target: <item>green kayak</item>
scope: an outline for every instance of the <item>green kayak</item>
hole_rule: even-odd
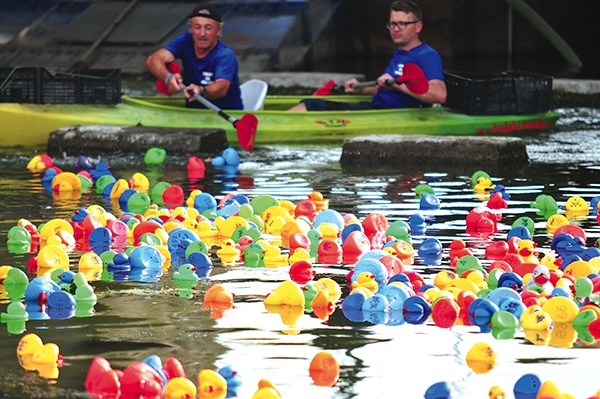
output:
[[[301,99],[297,96],[267,96],[263,109],[255,111],[225,111],[237,120],[247,113],[253,113],[259,121],[255,144],[341,142],[345,139],[368,134],[480,135],[516,135],[529,134],[552,129],[559,116],[556,112],[522,115],[472,116],[453,111],[444,107],[408,109],[354,111],[336,111],[297,113],[286,111]],[[129,126],[139,125],[157,127],[218,127],[226,130],[228,141],[232,144],[237,143],[236,131],[232,124],[211,110],[185,109],[183,97],[170,98],[159,96],[137,97],[122,96],[122,103],[114,105],[42,104],[0,103],[2,146],[21,146],[47,145],[50,132],[71,125],[87,125],[91,124]],[[331,100],[360,101],[367,98],[358,96],[328,96]]]

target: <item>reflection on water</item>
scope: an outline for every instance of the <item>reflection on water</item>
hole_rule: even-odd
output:
[[[203,278],[195,285],[186,285],[173,279],[174,267],[149,276],[105,271],[88,276],[98,300],[92,309],[81,308],[69,318],[51,318],[41,312],[26,322],[26,332],[36,332],[44,341],[58,344],[65,361],[57,380],[48,380],[20,366],[14,352],[22,335],[10,332],[6,323],[1,323],[0,397],[83,397],[85,375],[94,356],[104,356],[116,369],[157,354],[163,361],[172,356],[180,359],[190,379],[197,383],[196,374],[203,369],[216,369],[230,363],[243,380],[238,397],[251,398],[259,380],[266,377],[278,385],[285,398],[363,398],[390,397],[391,393],[402,392],[402,398],[422,397],[429,386],[441,380],[448,382],[461,398],[485,398],[490,386],[499,385],[508,393],[520,375],[533,372],[543,380],[553,380],[562,390],[580,398],[593,395],[599,387],[596,379],[589,379],[589,365],[595,363],[597,347],[582,343],[574,329],[560,323],[547,335],[518,331],[514,339],[495,339],[502,336],[478,333],[479,328],[459,326],[450,329],[407,323],[401,313],[343,312],[340,306],[331,314],[324,315],[287,308],[265,308],[263,298],[289,277],[288,268],[255,268],[221,265],[213,252],[214,267],[209,278]],[[342,150],[338,147],[261,147],[251,155],[243,154],[241,168],[225,170],[208,167],[205,178],[188,178],[185,169],[186,159],[169,158],[163,167],[146,167],[137,157],[104,157],[116,178],[130,179],[135,172],[145,173],[152,187],[161,181],[181,185],[187,195],[196,188],[212,194],[218,199],[233,192],[255,197],[264,193],[295,203],[305,199],[314,190],[320,191],[341,214],[352,213],[361,220],[374,211],[382,214],[390,221],[407,220],[418,211],[425,217],[425,234],[411,236],[415,249],[428,237],[436,237],[446,249],[438,265],[426,264],[417,256],[414,268],[429,278],[438,271],[450,268],[448,248],[451,241],[461,237],[487,266],[483,250],[494,238],[503,239],[517,218],[529,215],[535,222],[534,239],[540,252],[547,252],[551,241],[544,218],[529,206],[541,194],[552,196],[564,215],[567,198],[577,195],[589,202],[600,193],[597,145],[600,135],[598,110],[563,109],[558,132],[526,138],[531,164],[522,171],[492,175],[493,183],[505,185],[510,197],[508,209],[503,210],[496,236],[466,233],[465,217],[473,209],[486,203],[488,196],[474,193],[470,181],[473,170],[421,170],[418,164],[377,170],[342,170],[338,162]],[[23,217],[37,225],[52,219],[71,219],[78,208],[98,204],[117,214],[116,203],[91,189],[74,196],[45,191],[38,176],[24,169],[32,154],[12,150],[0,159],[0,229],[4,236]],[[333,352],[341,365],[341,378],[333,388],[314,386],[307,369],[312,356],[324,349]],[[488,342],[498,355],[497,363],[491,372],[479,374],[466,364],[465,353],[477,342]],[[206,310],[202,300],[205,290],[218,281],[236,296],[233,308]],[[316,265],[316,278],[331,278],[340,285],[347,296],[346,277],[350,265]],[[421,183],[432,187],[441,204],[439,209],[422,210],[413,190]],[[0,245],[2,263],[27,271],[32,253],[19,254]],[[600,236],[600,231],[595,216],[590,212],[573,222],[585,229],[590,247]],[[69,253],[70,269],[76,271],[81,254],[87,250],[83,243]],[[63,169],[72,171],[75,159],[56,159]],[[6,312],[9,302],[5,291],[0,291],[0,312]]]

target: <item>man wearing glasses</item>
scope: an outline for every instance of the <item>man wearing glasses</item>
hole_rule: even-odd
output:
[[[305,99],[290,110],[295,111],[342,110],[351,110],[430,107],[435,103],[443,104],[446,100],[447,93],[444,78],[444,72],[443,62],[438,52],[420,40],[419,35],[423,28],[422,14],[420,8],[411,1],[400,0],[392,3],[390,10],[390,19],[386,26],[394,43],[398,46],[393,55],[392,59],[381,76],[377,80],[377,86],[358,89],[351,87],[358,82],[355,78],[345,82],[344,89],[346,93],[370,94],[374,95],[372,101],[354,104],[329,101],[320,99]],[[410,91],[405,84],[389,83],[402,75],[405,63],[413,63],[420,67],[423,71],[429,84],[429,89],[424,94],[416,94]]]

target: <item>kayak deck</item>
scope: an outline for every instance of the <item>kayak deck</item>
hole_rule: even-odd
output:
[[[264,110],[250,112],[226,110],[228,114],[239,120],[245,113],[255,114],[259,120],[256,144],[340,142],[347,138],[369,134],[475,135],[487,134],[516,135],[551,129],[560,115],[553,112],[529,115],[471,116],[452,111],[444,107],[357,111],[326,111],[299,113],[286,111],[304,97],[296,96],[267,96]],[[122,103],[115,105],[41,104],[24,104],[8,103],[0,104],[0,118],[3,122],[0,131],[4,139],[2,146],[22,146],[47,144],[50,132],[71,125],[96,124],[101,125],[198,128],[203,127],[225,128],[229,143],[237,144],[235,127],[212,110],[186,108],[182,97],[169,98],[160,96],[142,97],[123,96]],[[360,96],[327,96],[328,99],[358,102],[369,98]]]

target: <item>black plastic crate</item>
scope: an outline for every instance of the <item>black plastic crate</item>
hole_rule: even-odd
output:
[[[121,69],[96,69],[76,70],[69,72],[51,72],[41,67],[28,67],[24,68],[0,68],[0,102],[63,104],[115,104],[121,102]]]
[[[448,94],[445,106],[452,109],[471,115],[492,115],[529,114],[545,112],[553,108],[552,99],[552,77],[538,74],[516,71],[512,71],[490,74],[483,74],[446,71],[445,77]]]

